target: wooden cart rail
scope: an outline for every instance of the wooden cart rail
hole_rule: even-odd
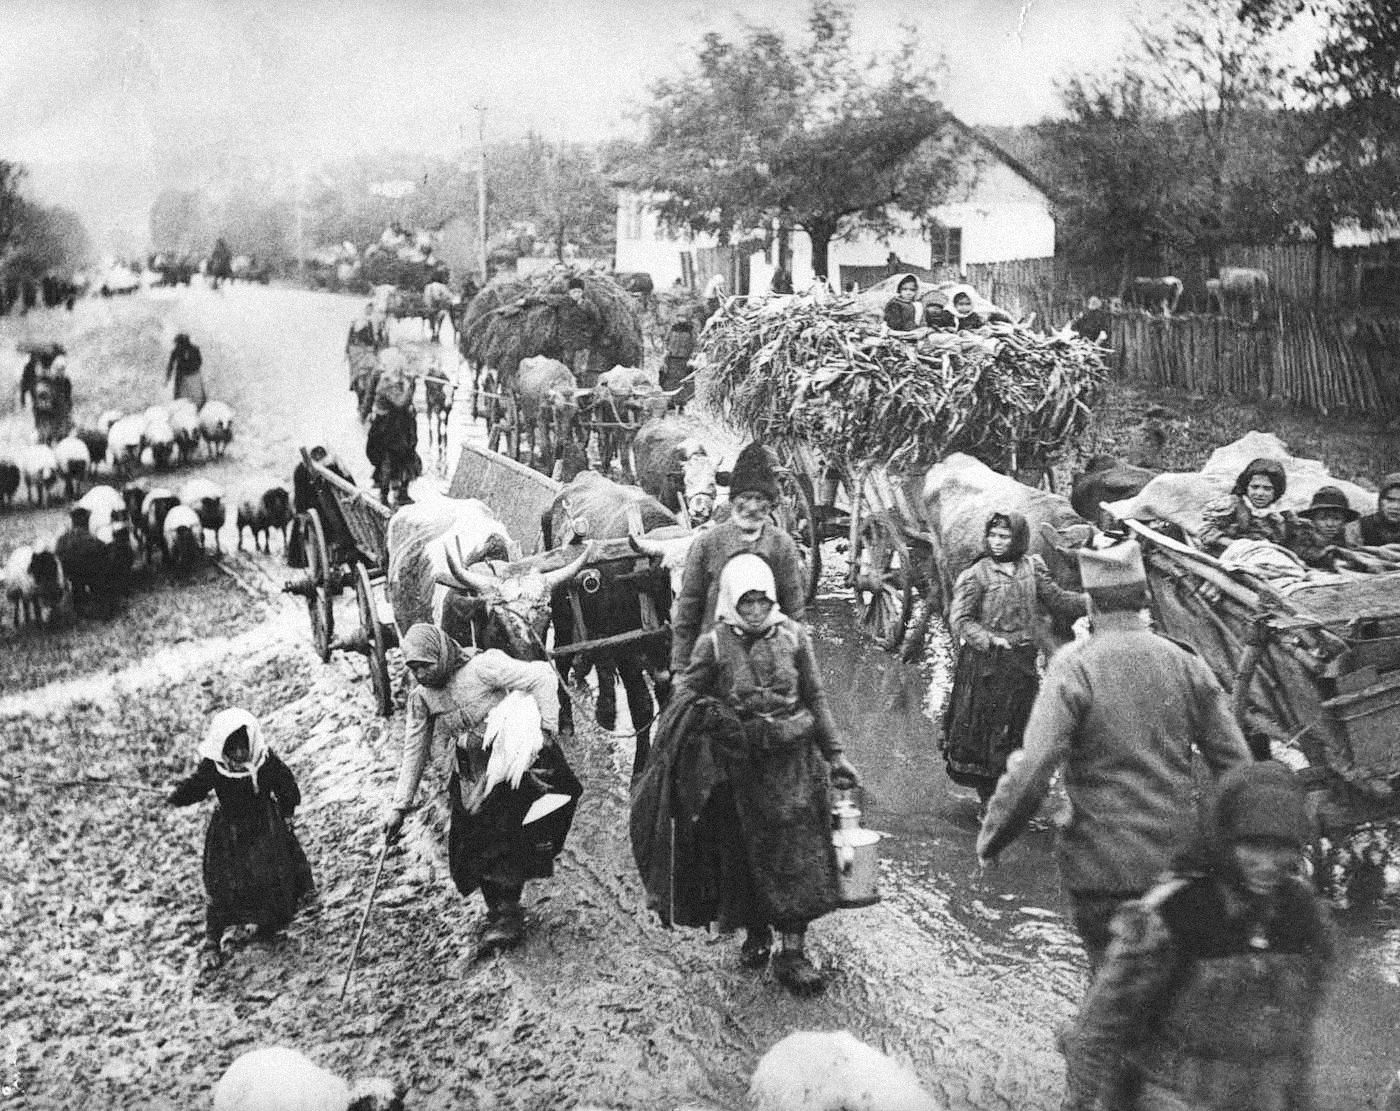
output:
[[[335,532],[343,531],[350,538],[362,559],[376,567],[386,568],[388,563],[387,540],[387,527],[392,511],[369,492],[350,483],[311,458],[303,447],[302,457],[311,475],[326,524]]]
[[[1321,792],[1316,811],[1325,832],[1400,816],[1400,573],[1357,579],[1350,607],[1345,603],[1349,586],[1309,588],[1286,597],[1256,577],[1225,566],[1207,554],[1167,537],[1140,521],[1123,522],[1141,542],[1153,598],[1154,618],[1163,631],[1196,649],[1230,695],[1233,712],[1258,755],[1292,749],[1307,759],[1305,781]],[[1310,613],[1311,590],[1322,590],[1324,605]]]
[[[542,518],[563,488],[562,484],[502,454],[464,444],[447,495],[456,498],[478,497],[490,507],[526,555],[540,552],[543,542]]]

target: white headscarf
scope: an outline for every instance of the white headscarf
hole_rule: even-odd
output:
[[[730,559],[725,565],[721,573],[716,604],[716,620],[745,633],[764,632],[781,622],[784,617],[777,600],[775,581],[769,564],[760,556],[750,553],[741,553]],[[752,629],[738,613],[737,606],[740,599],[749,591],[758,591],[773,602],[773,606],[760,629]]]
[[[247,711],[240,708],[230,708],[221,711],[212,719],[205,738],[199,749],[200,756],[213,762],[220,774],[230,778],[250,778],[255,792],[257,792],[257,773],[266,759],[268,752],[259,721]],[[247,766],[235,769],[228,764],[224,755],[224,746],[229,737],[240,728],[246,729],[249,741],[250,756]]]
[[[946,291],[947,305],[948,310],[956,316],[967,315],[958,313],[954,303],[958,297],[966,294],[972,303],[972,307],[967,312],[972,313],[977,311],[977,293],[970,285],[960,284],[954,286]]]

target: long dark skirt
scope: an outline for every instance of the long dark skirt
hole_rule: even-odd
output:
[[[472,894],[485,880],[503,887],[519,886],[529,879],[551,877],[554,859],[562,852],[583,787],[569,767],[559,746],[547,744],[518,790],[498,784],[471,814],[463,803],[463,783],[469,796],[471,783],[454,770],[448,784],[450,814],[448,844],[449,870],[455,885],[464,896]],[[526,827],[521,823],[530,806],[544,793],[538,783],[543,782],[551,792],[568,795],[572,801]]]
[[[717,885],[717,922],[724,928],[770,924],[794,929],[837,908],[839,898],[838,869],[832,842],[827,764],[808,737],[795,744],[768,751],[756,751],[726,756],[726,781],[717,785],[701,816],[696,835],[706,870]]]
[[[222,807],[216,807],[206,833],[203,861],[203,876],[209,903],[210,925],[252,924],[278,930],[291,922],[299,899],[315,889],[311,868],[298,839],[287,826],[276,803],[266,795],[245,823],[235,824]]]
[[[207,393],[201,371],[196,371],[191,373],[179,374],[175,377],[173,395],[174,400],[187,399],[193,402],[198,408],[202,408],[207,402]]]
[[[1039,686],[1034,645],[982,652],[965,643],[961,646],[956,664],[952,695],[944,726],[943,748],[948,774],[955,783],[976,788],[986,798],[1004,772],[1009,755],[1021,746],[1026,723]]]

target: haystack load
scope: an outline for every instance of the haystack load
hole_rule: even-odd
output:
[[[1001,470],[1041,463],[1085,429],[1106,377],[1100,350],[1076,335],[1041,335],[1019,325],[990,323],[974,331],[928,333],[916,341],[894,336],[855,299],[820,295],[749,301],[731,298],[708,324],[702,339],[709,399],[729,421],[765,440],[801,440],[839,467],[878,462],[898,467],[932,463],[955,451],[970,454]]]
[[[589,369],[591,378],[615,366],[640,367],[643,360],[642,332],[636,298],[607,275],[589,270],[576,273],[557,270],[525,278],[497,276],[474,298],[464,314],[461,329],[462,352],[468,358],[508,378],[513,377],[521,359],[543,354],[556,359],[560,352],[557,311],[566,300],[568,279],[576,277],[583,281],[585,299],[598,310],[602,327],[590,348]]]

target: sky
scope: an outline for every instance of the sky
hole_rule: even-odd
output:
[[[76,208],[100,243],[141,235],[151,200],[164,185],[183,183],[234,152],[304,169],[366,151],[398,150],[462,157],[473,151],[481,106],[488,141],[534,131],[550,139],[592,140],[636,133],[635,113],[655,79],[683,69],[705,31],[733,34],[757,23],[800,34],[809,0],[492,0],[0,0],[0,156],[27,166],[34,199]],[[894,48],[905,22],[918,27],[932,63],[943,60],[942,96],[947,106],[971,124],[1026,124],[1057,112],[1056,82],[1071,74],[1106,71],[1133,40],[1133,20],[1158,15],[1168,0],[854,0],[857,49],[863,53]]]

